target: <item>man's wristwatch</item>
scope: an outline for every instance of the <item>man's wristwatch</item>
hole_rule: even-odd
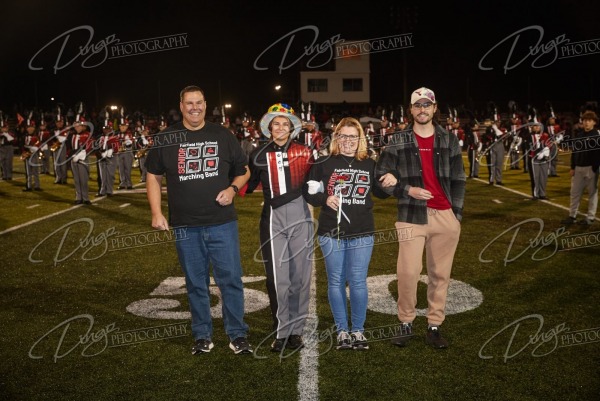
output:
[[[232,184],[229,186],[232,187],[235,193],[238,193],[239,189],[236,185]]]

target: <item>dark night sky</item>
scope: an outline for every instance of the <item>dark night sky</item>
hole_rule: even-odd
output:
[[[244,109],[257,114],[279,99],[273,88],[279,82],[286,90],[283,95],[290,100],[299,93],[299,70],[307,70],[308,57],[300,57],[303,47],[310,44],[315,35],[304,31],[296,36],[286,60],[300,59],[279,75],[278,66],[285,52],[283,43],[274,47],[262,60],[268,71],[257,71],[253,66],[255,59],[269,46],[295,29],[309,25],[318,27],[317,44],[337,35],[346,40],[362,40],[412,32],[414,48],[371,54],[371,96],[373,104],[401,104],[405,95],[421,85],[435,90],[440,104],[481,104],[491,100],[496,102],[502,111],[511,98],[521,105],[529,102],[540,107],[549,100],[558,108],[578,109],[585,101],[597,99],[600,93],[600,53],[558,60],[544,68],[532,68],[533,56],[529,56],[517,67],[505,74],[502,67],[508,56],[512,40],[497,49],[485,60],[494,71],[481,71],[477,65],[484,54],[500,41],[522,28],[538,25],[544,28],[542,45],[561,35],[573,42],[600,38],[598,19],[600,8],[592,1],[556,1],[534,2],[447,2],[435,7],[435,2],[367,1],[360,8],[344,2],[270,2],[258,5],[225,1],[197,2],[171,1],[167,2],[57,1],[12,1],[2,7],[3,19],[0,72],[0,109],[10,112],[16,105],[26,109],[36,106],[49,110],[51,96],[70,106],[81,100],[89,107],[102,107],[107,104],[124,104],[127,109],[145,108],[152,111],[176,107],[178,92],[184,85],[197,84],[204,88],[210,107],[229,101],[238,112]],[[122,42],[186,33],[188,48],[107,60],[94,68],[82,68],[83,57],[75,54],[91,35],[80,29],[69,38],[61,60],[63,65],[73,57],[73,62],[55,73],[52,66],[56,62],[63,40],[57,41],[42,52],[35,61],[42,71],[31,71],[28,66],[32,57],[51,40],[83,24],[94,29],[92,44],[112,35]],[[539,38],[539,34],[530,29],[522,34],[511,60],[514,65]],[[402,87],[405,72],[408,88]],[[324,67],[333,67],[333,60]]]

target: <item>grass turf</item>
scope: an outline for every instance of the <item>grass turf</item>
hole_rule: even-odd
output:
[[[62,213],[2,234],[2,268],[0,272],[0,315],[3,328],[0,397],[7,400],[161,400],[298,399],[299,354],[280,360],[278,355],[259,349],[265,359],[233,355],[223,332],[222,319],[214,319],[214,349],[210,354],[192,357],[188,319],[159,319],[137,316],[127,311],[128,304],[145,299],[173,300],[170,312],[188,312],[186,293],[150,295],[168,277],[182,277],[173,242],[136,247],[110,248],[117,235],[132,235],[150,231],[150,219],[145,194],[128,191],[96,201],[93,206],[72,206],[74,187],[53,185],[51,176],[42,176],[42,192],[23,192],[22,163],[15,161],[15,181],[0,183],[0,232],[58,211]],[[451,343],[449,350],[437,351],[424,345],[425,317],[415,320],[416,337],[406,349],[394,348],[386,339],[372,342],[368,352],[332,351],[326,334],[333,322],[328,303],[323,261],[317,258],[315,268],[318,329],[323,341],[317,345],[319,399],[420,400],[592,400],[600,393],[598,370],[600,359],[599,344],[592,341],[566,347],[563,334],[587,329],[590,340],[599,332],[597,299],[600,281],[596,272],[600,254],[598,245],[565,251],[560,221],[568,212],[547,202],[529,201],[529,177],[521,171],[506,171],[503,180],[507,187],[526,194],[520,194],[476,180],[468,180],[463,225],[452,277],[482,291],[484,301],[478,308],[448,316],[441,330]],[[235,200],[239,218],[241,249],[245,276],[258,278],[244,287],[265,292],[262,264],[253,259],[259,244],[257,228],[263,195],[257,193]],[[104,337],[101,333],[118,327],[119,332],[182,323],[188,332],[157,341],[114,347],[113,331]],[[375,246],[368,276],[394,275],[398,243],[384,240]],[[566,208],[569,197],[567,155],[562,154],[558,178],[549,178],[548,195],[552,202]],[[255,346],[270,335],[271,319],[267,307],[247,314],[251,341]],[[374,210],[377,230],[393,229],[395,206],[393,199],[377,200]],[[84,314],[92,316],[97,342],[90,345],[83,336],[92,324],[84,317],[70,323],[61,342],[65,324],[33,346],[40,338],[67,319]],[[523,320],[509,346],[515,325],[500,332],[516,320],[532,314],[542,315],[546,343],[527,345],[540,326],[538,318]],[[397,325],[396,315],[368,310],[366,329]],[[598,234],[598,228],[569,227],[569,234],[584,238]],[[420,283],[417,308],[426,308],[426,286]],[[530,246],[535,238],[544,238],[547,246]],[[395,280],[387,285],[391,297],[396,297]],[[93,167],[89,193],[95,193],[95,171]],[[530,218],[542,219],[543,228],[536,222],[518,225]],[[562,322],[569,329],[552,336],[552,329],[560,331]],[[511,245],[516,224],[521,228]],[[62,231],[43,240],[63,226]],[[482,359],[479,352],[493,358]],[[64,239],[65,226],[71,227]],[[484,167],[479,176],[487,177]]]

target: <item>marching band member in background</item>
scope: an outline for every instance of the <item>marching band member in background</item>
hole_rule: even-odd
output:
[[[550,150],[550,156],[549,177],[558,177],[557,173],[558,157],[558,145],[562,141],[564,136],[560,131],[560,125],[556,123],[556,117],[551,106],[550,108],[551,115],[549,118],[546,127],[550,142],[549,144]]]
[[[546,195],[546,187],[548,176],[550,152],[548,145],[549,138],[547,133],[543,132],[542,125],[539,121],[537,116],[535,116],[531,122],[535,125],[530,126],[532,130],[531,135],[532,145],[529,154],[529,170],[532,192],[532,200],[540,199],[544,200],[548,199]]]
[[[50,175],[50,163],[51,153],[49,145],[52,135],[47,128],[47,124],[44,118],[44,114],[42,111],[40,114],[40,122],[39,131],[38,135],[40,139],[40,145],[41,171],[42,174]]]
[[[54,184],[67,184],[67,178],[68,166],[67,157],[67,149],[66,140],[69,133],[69,129],[65,129],[65,118],[60,113],[60,108],[58,108],[56,118],[54,134],[55,142],[51,145],[53,152],[55,179]]]
[[[502,175],[504,162],[505,148],[503,135],[504,136],[505,132],[503,132],[500,114],[495,109],[491,125],[486,128],[485,134],[487,146],[487,157],[489,173],[489,184],[504,185],[502,181]]]
[[[13,164],[14,148],[13,146],[15,142],[15,135],[9,131],[8,122],[0,111],[0,169],[2,169],[2,180],[6,180],[8,181],[12,180]]]
[[[129,128],[129,123],[122,113],[120,120],[118,137],[120,144],[119,151],[117,155],[118,168],[120,181],[118,189],[133,189],[131,175],[134,160],[133,145],[133,135]]]
[[[139,167],[140,175],[140,182],[144,183],[146,180],[147,170],[145,166],[146,156],[148,149],[150,145],[149,138],[149,131],[147,127],[143,123],[139,131],[136,131],[136,137],[135,144],[136,152],[134,158],[135,158],[134,165],[138,165],[136,166]]]
[[[456,110],[454,110],[454,112],[452,122],[451,130],[449,131],[457,137],[459,141],[459,145],[462,149],[464,145],[465,134],[463,129],[460,126],[460,121],[458,117],[457,118]]]
[[[23,150],[21,158],[24,162],[26,179],[26,187],[23,191],[41,190],[39,176],[40,172],[39,147],[41,143],[39,137],[36,132],[36,123],[31,117],[31,112],[30,116],[27,120],[26,136],[24,137]]]
[[[101,186],[97,195],[100,196],[113,196],[113,189],[117,164],[115,155],[116,155],[119,149],[119,140],[114,131],[112,124],[108,118],[106,118],[103,124],[103,135],[99,138],[97,143],[99,159],[98,162],[98,172],[101,182]]]
[[[509,149],[510,167],[511,170],[518,170],[520,169],[519,165],[521,152],[521,145],[523,140],[519,132],[521,130],[520,125],[520,120],[517,114],[513,113],[511,116],[511,124],[510,128],[511,136],[511,140]]]
[[[88,161],[88,154],[91,150],[92,146],[91,133],[87,130],[88,126],[85,119],[82,115],[78,114],[74,123],[73,128],[67,138],[67,155],[71,162],[71,167],[73,174],[75,190],[75,204],[83,204],[90,205],[89,194],[89,189],[88,182],[90,173]]]
[[[479,126],[478,121],[474,119],[471,127],[466,127],[468,128],[465,136],[467,144],[467,148],[469,165],[469,178],[479,178],[479,168],[480,166],[479,157],[482,151],[483,145],[479,137]]]

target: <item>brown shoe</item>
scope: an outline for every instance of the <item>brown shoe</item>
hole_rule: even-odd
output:
[[[405,347],[412,338],[413,336],[412,323],[402,323],[400,327],[400,332],[395,336],[391,339],[391,343],[396,346],[401,347]]]
[[[436,349],[443,349],[448,348],[449,344],[442,336],[438,326],[435,326],[428,328],[425,341],[426,343]]]

